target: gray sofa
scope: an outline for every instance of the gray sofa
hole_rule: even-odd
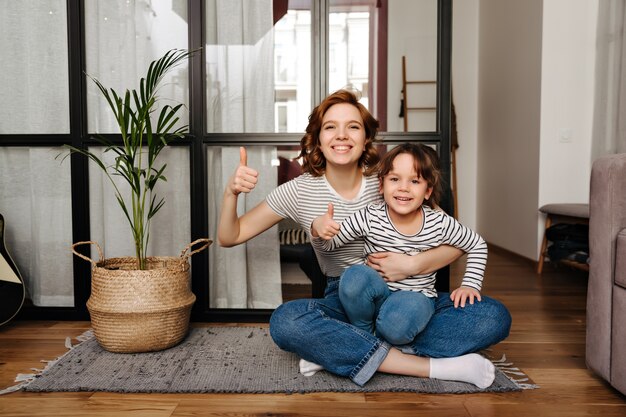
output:
[[[617,154],[599,158],[594,162],[591,177],[590,204],[590,229],[589,233],[590,253],[590,268],[587,299],[587,317],[586,362],[588,367],[607,381],[621,393],[626,394],[626,320],[626,154]]]

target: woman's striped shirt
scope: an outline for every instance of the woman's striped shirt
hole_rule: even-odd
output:
[[[316,177],[306,173],[281,185],[270,193],[266,198],[266,202],[273,211],[283,218],[290,218],[300,224],[303,229],[310,235],[310,228],[313,220],[327,211],[328,203],[334,203],[334,218],[337,222],[341,222],[350,215],[364,208],[370,204],[380,202],[379,183],[376,176],[364,176],[359,193],[353,200],[347,200],[339,195],[326,180],[325,176]],[[327,276],[336,277],[340,276],[347,267],[364,262],[363,256],[364,250],[362,239],[355,239],[336,251],[326,252],[315,249],[321,269]]]
[[[480,292],[487,260],[487,245],[482,237],[443,212],[434,210],[427,206],[422,206],[423,214],[423,224],[421,229],[416,235],[405,235],[398,231],[394,226],[389,217],[386,204],[382,202],[367,207],[356,212],[341,222],[340,233],[330,240],[324,240],[320,238],[313,238],[312,243],[316,250],[334,251],[339,249],[355,240],[365,239],[365,256],[371,253],[387,251],[412,255],[445,244],[459,248],[468,254],[465,274],[461,285],[473,288]],[[421,275],[415,275],[400,281],[387,283],[392,291],[401,290],[419,291],[430,297],[437,296],[434,287],[436,273]]]

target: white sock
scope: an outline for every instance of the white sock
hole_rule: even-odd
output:
[[[323,367],[319,365],[312,362],[307,361],[303,359],[300,359],[299,365],[300,373],[303,375],[308,377],[313,375],[317,372],[324,369]]]
[[[482,389],[489,387],[493,382],[495,378],[495,366],[487,359],[478,354],[473,353],[458,357],[448,358],[430,358],[430,377],[445,380],[452,380],[472,383]]]

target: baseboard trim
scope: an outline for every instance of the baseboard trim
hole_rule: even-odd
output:
[[[531,266],[536,269],[538,264],[538,260],[534,260],[506,249],[494,244],[488,242],[488,247],[489,251],[493,251],[501,254],[505,254],[523,262],[527,263]]]

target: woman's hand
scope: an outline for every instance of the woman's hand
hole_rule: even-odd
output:
[[[313,237],[319,237],[325,240],[329,240],[339,233],[340,227],[338,223],[333,220],[334,212],[334,208],[332,203],[328,203],[328,208],[327,212],[320,216],[314,219],[311,226],[311,233]]]
[[[430,274],[448,265],[460,257],[464,252],[452,246],[446,245],[442,245],[435,248],[413,255],[407,255],[389,252],[380,252],[369,255],[366,264],[380,273],[382,277],[390,281],[398,281],[414,275]]]
[[[367,265],[377,271],[385,281],[399,281],[413,275],[413,256],[390,252],[377,252],[369,255],[366,262]]]
[[[247,167],[247,156],[245,148],[240,147],[240,164],[226,186],[222,202],[217,234],[219,244],[224,247],[231,247],[247,241],[268,229],[280,221],[282,217],[275,213],[264,200],[239,218],[237,211],[238,194],[250,192],[256,186],[258,179],[258,171]]]
[[[226,191],[231,193],[236,196],[243,192],[244,193],[249,193],[254,189],[258,181],[258,171],[251,168],[247,167],[247,155],[245,147],[240,147],[240,162],[235,172],[229,180],[226,189]]]
[[[454,306],[456,309],[459,305],[463,308],[465,307],[466,301],[469,297],[469,303],[474,305],[474,300],[481,301],[481,297],[480,292],[475,289],[468,287],[461,286],[455,290],[450,294],[450,299],[454,302]]]

